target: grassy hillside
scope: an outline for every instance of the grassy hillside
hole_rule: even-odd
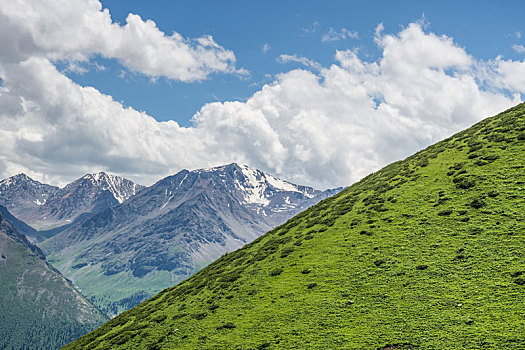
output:
[[[242,249],[226,255],[185,281],[130,310],[66,347],[70,349],[94,348],[99,349],[283,349],[290,348],[313,349],[343,348],[348,349],[525,349],[525,131],[525,105],[522,104],[497,116],[485,120],[402,161],[394,163],[360,181],[339,194],[302,213]]]
[[[24,236],[20,235],[10,223],[0,214],[0,349],[56,349],[64,345],[100,325],[108,319],[82,296],[78,291],[55,270],[47,264],[41,251],[30,244]]]

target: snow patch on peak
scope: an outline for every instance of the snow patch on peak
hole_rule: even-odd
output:
[[[40,206],[44,205],[45,204],[47,200],[45,198],[42,200],[37,199],[34,201],[32,201],[36,204]]]
[[[245,166],[240,166],[241,171],[245,179],[244,184],[236,179],[235,180],[236,185],[243,194],[245,203],[254,204],[258,204],[266,206],[270,203],[270,201],[265,194],[266,190],[268,187],[267,183],[265,180],[264,173],[250,168],[244,165]]]
[[[236,163],[232,163],[232,164],[217,166],[209,168],[205,168],[192,171],[197,173],[201,172],[218,172],[224,170],[228,167],[232,165],[236,165]]]
[[[269,174],[263,172],[259,170],[255,170],[245,165],[240,166],[240,167],[243,174],[247,179],[250,184],[255,187],[259,187],[263,189],[262,193],[264,193],[269,186],[273,190],[288,192],[297,192],[302,194],[309,198],[313,198],[314,194],[309,192],[306,186],[302,191],[298,186]]]
[[[240,167],[241,171],[244,176],[253,187],[256,187],[262,183],[264,182],[260,180],[262,173],[256,170],[252,169],[245,165],[241,166]]]
[[[116,178],[116,176],[109,175],[109,177],[106,173],[102,172],[97,173],[93,174],[92,175],[94,180],[98,182],[102,179],[105,179],[103,180],[108,181],[108,177],[111,181],[113,179],[111,178]]]
[[[105,174],[107,173],[101,172],[97,172],[99,173],[93,173],[84,175],[81,179],[90,180],[93,184],[98,185],[103,181],[108,182],[108,178],[115,177],[117,177],[116,176]]]
[[[23,173],[19,173],[21,174],[18,174],[2,180],[0,181],[0,185],[7,186],[11,185],[11,184],[15,183],[20,180],[34,182],[34,180],[33,180],[25,174]]]
[[[5,179],[1,181],[0,182],[0,186],[2,187],[6,187],[10,186],[13,182],[13,180],[10,176],[10,178]]]
[[[235,178],[235,184],[238,189],[243,193],[244,198],[244,202],[248,204],[259,204],[265,206],[271,202],[264,196],[264,188],[260,187],[246,187]]]
[[[137,193],[141,186],[136,184],[131,181],[118,176],[108,174],[104,172],[99,172],[97,173],[87,174],[81,178],[81,179],[90,181],[92,185],[96,186],[102,190],[106,190],[111,192],[114,198],[120,203],[124,202],[126,200]]]
[[[297,186],[293,184],[283,180],[277,178],[271,175],[267,174],[266,175],[266,179],[270,185],[279,190],[285,191],[296,192],[301,192]]]

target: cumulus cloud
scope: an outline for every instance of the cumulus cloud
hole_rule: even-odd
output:
[[[265,170],[292,181],[322,187],[349,184],[392,161],[397,160],[495,113],[520,102],[520,93],[525,92],[525,62],[497,59],[489,61],[476,60],[450,38],[426,32],[415,22],[394,35],[378,29],[375,40],[383,55],[375,61],[365,61],[353,50],[335,51],[335,62],[329,67],[313,66],[306,61],[306,69],[295,69],[279,75],[245,101],[218,102],[206,104],[193,117],[191,127],[182,127],[174,122],[158,122],[143,112],[127,108],[93,88],[80,86],[58,71],[49,58],[36,55],[13,61],[2,56],[0,76],[3,82],[0,88],[0,170],[5,177],[23,170],[38,178],[54,182],[65,182],[85,172],[101,169],[125,175],[146,184],[183,168],[207,167],[235,161]],[[304,61],[297,56],[287,55],[281,60]]]
[[[0,97],[0,124],[0,136],[3,148],[2,154],[12,165],[44,173],[52,172],[56,174],[69,168],[74,173],[100,167],[109,168],[116,172],[156,174],[163,171],[169,162],[183,164],[188,154],[183,153],[186,148],[182,143],[190,143],[196,147],[200,141],[194,133],[188,134],[174,122],[160,123],[144,113],[123,106],[108,96],[91,87],[81,87],[59,72],[48,60],[41,58],[31,58],[18,65],[13,65],[2,75],[4,82]],[[199,159],[198,151],[194,158]]]
[[[486,84],[487,88],[498,91],[502,89],[516,93],[525,93],[525,63],[522,61],[505,60],[498,56],[495,60],[491,60],[486,62],[478,63],[477,67],[480,72],[479,79],[483,81]]]
[[[328,33],[324,34],[322,37],[322,42],[328,42],[341,40],[350,39],[357,39],[359,36],[357,32],[355,31],[351,31],[345,28],[343,28],[339,31],[337,31],[330,27]]]
[[[211,36],[205,36],[195,39],[188,39],[175,32],[168,36],[157,28],[155,22],[148,20],[144,21],[140,16],[131,13],[127,16],[125,25],[113,22],[108,10],[103,8],[98,0],[53,1],[49,0],[32,1],[24,0],[0,0],[0,43],[3,47],[2,58],[4,62],[20,62],[34,56],[46,57],[51,60],[84,61],[97,54],[109,58],[114,58],[131,70],[155,78],[162,76],[171,79],[190,82],[204,79],[210,74],[218,72],[235,73],[235,55],[215,42]]]

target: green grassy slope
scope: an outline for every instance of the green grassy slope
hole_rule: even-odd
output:
[[[0,349],[56,349],[64,345],[100,325],[108,319],[82,296],[69,282],[43,260],[43,254],[36,248],[31,246],[25,238],[16,232],[15,228],[0,215]]]
[[[525,103],[499,115],[485,120],[402,161],[394,163],[360,181],[339,194],[300,214],[242,249],[224,256],[192,277],[117,317],[98,329],[66,347],[70,349],[96,348],[129,349],[330,349],[456,349],[525,349]]]

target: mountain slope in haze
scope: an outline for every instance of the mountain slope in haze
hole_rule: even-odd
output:
[[[25,236],[17,232],[14,226],[4,216],[5,208],[1,207],[0,220],[0,349],[53,349],[64,345],[98,326],[108,319],[88,301],[63,277],[53,268],[48,265],[43,254],[40,249],[30,243]]]
[[[144,187],[121,177],[100,172],[93,174],[88,174],[61,188],[40,183],[23,174],[11,177],[0,182],[0,205],[4,205],[19,219],[40,230],[44,230],[68,224],[73,221],[82,214],[99,211],[109,207],[117,205],[134,195]]]
[[[190,171],[185,170],[165,178],[119,205],[82,218],[60,233],[39,245],[46,253],[50,262],[82,289],[85,294],[110,314],[116,314],[135,305],[165,288],[171,286],[207,265],[225,253],[241,247],[297,213],[307,205],[312,205],[339,190],[320,191],[309,187],[295,185],[255,169],[235,164],[220,167]]]
[[[243,248],[222,257],[190,278],[115,318],[98,329],[69,345],[65,349],[126,349],[143,348],[166,349],[331,349],[525,349],[525,158],[525,103],[479,123],[402,161],[396,162],[369,176],[338,194],[307,210]]]
[[[34,244],[50,237],[46,235],[46,232],[41,232],[36,230],[22,221],[18,219],[8,211],[6,207],[0,204],[0,213],[5,219],[11,223],[16,230],[18,232],[26,237],[30,242]]]

